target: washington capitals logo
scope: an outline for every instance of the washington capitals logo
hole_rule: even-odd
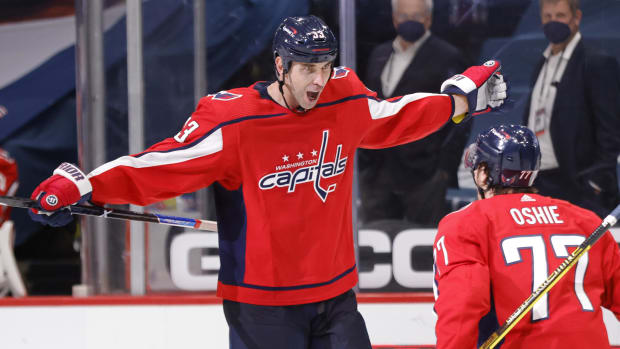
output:
[[[336,184],[331,184],[326,188],[322,186],[321,181],[322,179],[334,177],[342,174],[345,170],[348,157],[341,158],[342,150],[342,144],[337,145],[336,152],[333,162],[326,161],[325,158],[326,149],[328,144],[329,134],[329,130],[324,130],[318,159],[316,163],[309,166],[301,167],[297,169],[293,172],[288,170],[270,173],[262,177],[259,181],[259,188],[263,190],[269,190],[278,187],[286,187],[288,193],[294,192],[297,185],[304,183],[313,182],[314,190],[321,200],[325,202],[329,193],[333,192],[336,188]]]
[[[209,94],[208,96],[212,97],[213,100],[229,101],[230,100],[236,99],[241,97],[243,96],[239,94],[235,94],[227,91],[221,91],[214,94]]]
[[[348,75],[349,71],[346,67],[342,66],[338,66],[340,67],[335,67],[334,70],[333,74],[332,79],[337,79],[346,77]]]

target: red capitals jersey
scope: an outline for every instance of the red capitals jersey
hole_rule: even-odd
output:
[[[15,194],[18,186],[18,170],[16,162],[9,154],[9,153],[0,148],[0,196],[11,196]],[[10,218],[10,211],[11,207],[0,205],[0,225]]]
[[[505,194],[477,201],[465,208],[447,216],[440,222],[434,246],[436,294],[435,310],[438,316],[436,327],[437,348],[475,348],[479,334],[479,321],[494,308],[500,326],[562,262],[578,246],[601,224],[601,219],[592,212],[563,201],[533,194]],[[603,319],[601,307],[609,308],[620,320],[620,251],[611,234],[607,231],[601,238],[555,286],[535,304],[531,311],[523,317],[505,337],[502,349],[513,348],[609,348],[608,336]]]
[[[143,205],[197,190],[215,183],[214,190],[218,224],[220,265],[218,295],[229,300],[262,305],[290,305],[314,302],[334,297],[352,288],[358,282],[352,237],[352,182],[356,147],[380,148],[393,146],[419,139],[437,130],[451,119],[454,102],[448,95],[414,94],[388,101],[378,100],[375,93],[367,89],[351,69],[340,67],[335,69],[316,106],[303,114],[294,113],[273,101],[267,93],[268,83],[257,83],[249,87],[220,92],[202,98],[196,110],[176,135],[152,146],[142,153],[123,157],[103,165],[90,174],[94,201],[113,204],[128,203]]]

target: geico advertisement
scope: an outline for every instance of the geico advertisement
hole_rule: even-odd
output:
[[[437,229],[425,229],[413,228],[401,222],[386,221],[376,225],[361,228],[358,233],[359,283],[360,290],[388,292],[417,291],[430,291],[432,287],[432,246]],[[201,232],[181,232],[169,234],[166,244],[169,251],[169,266],[170,278],[174,288],[189,291],[204,291],[216,289],[219,265],[217,233]],[[616,240],[620,242],[620,228],[616,228],[611,230]]]

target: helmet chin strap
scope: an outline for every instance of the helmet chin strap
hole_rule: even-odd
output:
[[[282,76],[283,74],[283,79],[281,80],[278,79],[278,82],[279,90],[282,96],[284,103],[288,109],[298,114],[302,114],[306,112],[307,110],[300,106],[299,105],[296,109],[292,109],[288,104],[284,95],[283,88],[284,84],[284,77],[285,73],[283,71]]]

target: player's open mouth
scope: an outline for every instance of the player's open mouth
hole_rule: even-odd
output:
[[[319,92],[312,92],[308,91],[307,93],[307,97],[310,102],[313,102],[317,100],[319,95]]]

